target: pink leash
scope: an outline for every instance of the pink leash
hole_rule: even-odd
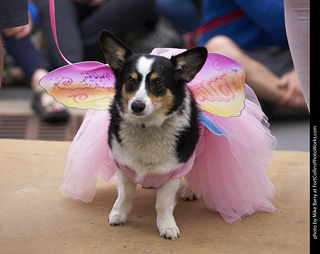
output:
[[[50,18],[52,31],[55,42],[58,50],[63,59],[70,65],[72,65],[72,63],[68,60],[67,59],[63,54],[60,49],[58,42],[56,30],[55,12],[55,5],[54,0],[49,0],[50,14]]]

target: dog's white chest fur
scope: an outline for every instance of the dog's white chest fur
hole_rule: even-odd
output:
[[[123,121],[120,127],[120,131],[121,145],[114,137],[112,145],[112,153],[114,158],[121,164],[128,166],[136,172],[137,176],[136,180],[141,181],[146,174],[165,174],[180,167],[184,164],[179,162],[175,153],[176,149],[177,136],[179,132],[189,125],[189,121],[190,107],[189,102],[191,94],[187,93],[187,94],[182,112],[173,114],[170,118],[165,119],[161,125],[149,125],[147,120],[144,128],[141,123],[140,125],[129,121]],[[150,123],[155,122],[160,119],[149,119]]]
[[[119,132],[122,139],[122,145],[116,142],[113,145],[113,155],[119,163],[127,166],[133,169],[137,175],[137,180],[142,180],[145,175],[153,173],[158,174],[164,174],[182,166],[177,160],[174,154],[175,149],[174,148],[176,141],[175,137],[172,132],[161,128],[155,127],[142,128],[141,126],[134,127],[129,124],[123,124],[123,129]]]

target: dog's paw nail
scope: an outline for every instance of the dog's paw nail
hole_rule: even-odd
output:
[[[109,222],[109,225],[112,226],[120,226],[125,224],[121,222],[119,223],[113,223]]]
[[[122,216],[119,215],[110,215],[108,221],[109,221],[109,225],[112,226],[120,226],[126,224],[126,220],[120,217]]]
[[[175,240],[180,236],[180,233],[178,227],[174,227],[170,228],[167,228],[163,230],[160,232],[160,236],[166,239]]]

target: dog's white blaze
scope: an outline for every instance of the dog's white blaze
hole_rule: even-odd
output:
[[[146,77],[151,71],[151,67],[154,61],[154,59],[152,58],[148,58],[141,56],[143,57],[140,57],[137,63],[137,69],[140,74],[143,75],[143,79],[144,81]]]
[[[137,63],[137,70],[142,76],[142,80],[139,88],[134,97],[130,100],[128,105],[129,107],[129,112],[132,112],[131,105],[135,100],[139,100],[143,101],[146,105],[146,107],[143,113],[146,115],[151,114],[153,110],[152,100],[148,97],[146,89],[146,79],[147,75],[151,72],[151,67],[154,61],[154,59],[150,59],[145,57],[140,57]]]

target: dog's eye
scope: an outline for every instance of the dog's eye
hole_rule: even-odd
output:
[[[129,86],[133,86],[135,84],[135,80],[133,78],[129,77],[126,81],[126,84]]]
[[[157,79],[156,79],[154,80],[153,81],[153,85],[158,89],[162,88],[164,84],[163,83],[161,80]]]

